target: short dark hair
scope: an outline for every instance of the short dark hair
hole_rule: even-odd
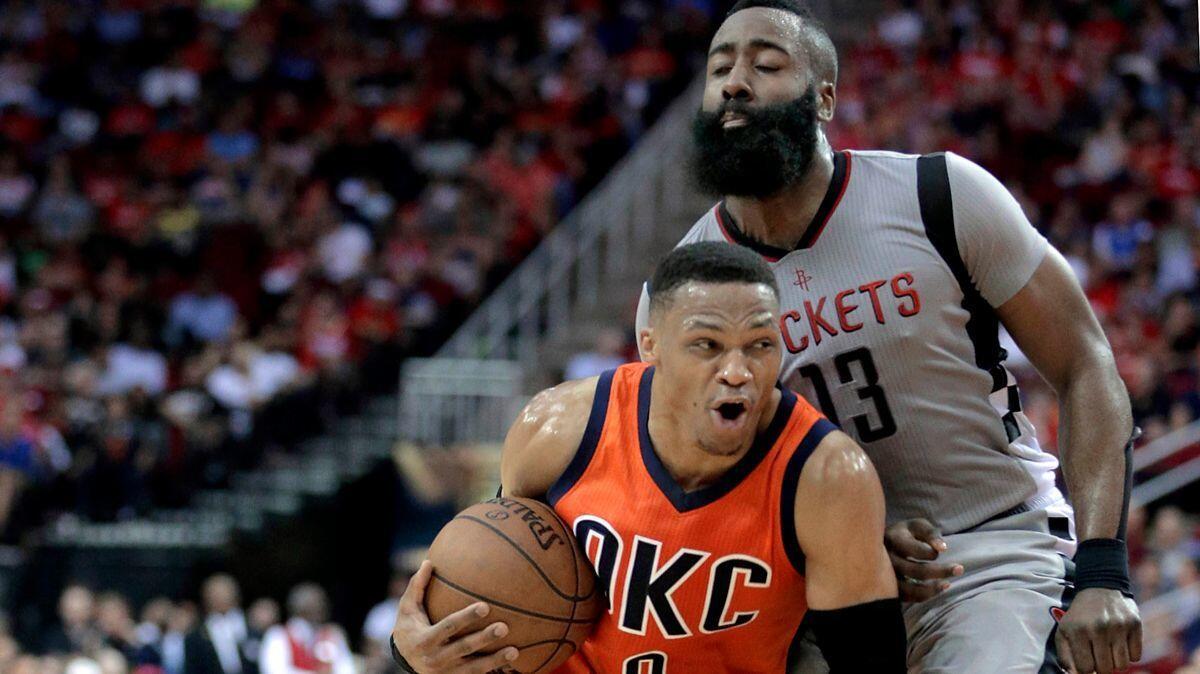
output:
[[[838,71],[838,60],[836,48],[826,29],[807,4],[801,0],[738,0],[726,15],[726,19],[736,13],[745,9],[756,8],[776,9],[790,13],[800,17],[802,24],[802,46],[809,57],[812,73],[833,83],[837,83]]]
[[[675,290],[689,282],[766,284],[778,299],[779,291],[775,276],[762,257],[746,248],[729,243],[709,241],[689,244],[675,248],[660,261],[648,286],[651,312],[663,308],[667,305]]]

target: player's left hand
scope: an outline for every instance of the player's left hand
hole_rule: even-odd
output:
[[[1108,674],[1128,667],[1130,663],[1142,659],[1142,626],[1138,609],[1135,602],[1114,589],[1090,588],[1080,591],[1059,623],[1056,640],[1060,662],[1071,674]]]
[[[949,587],[949,579],[963,575],[963,565],[936,561],[941,553],[949,549],[938,528],[926,519],[916,518],[895,523],[885,530],[885,545],[897,576],[901,600],[907,602],[921,602],[934,597]]]

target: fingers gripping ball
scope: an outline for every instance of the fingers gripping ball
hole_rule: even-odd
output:
[[[576,653],[604,607],[590,563],[563,522],[544,503],[522,498],[497,498],[472,506],[458,515],[439,533],[428,552],[434,574],[426,593],[426,610],[432,623],[481,600],[492,607],[487,620],[503,622],[510,628],[507,637],[493,646],[492,652],[508,646],[518,647],[520,655],[509,667],[524,674],[547,673]]]

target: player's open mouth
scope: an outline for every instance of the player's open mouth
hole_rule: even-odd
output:
[[[744,402],[725,402],[718,405],[710,411],[718,428],[730,430],[734,430],[740,427],[745,420],[747,416],[748,405]]]

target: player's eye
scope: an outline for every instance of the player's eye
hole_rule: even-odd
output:
[[[779,67],[763,65],[760,65],[755,67],[760,72],[772,73],[781,70]]]
[[[715,342],[705,339],[707,340],[698,340],[693,343],[693,347],[699,350],[704,351],[710,351],[716,347]]]
[[[717,67],[712,70],[712,75],[718,76],[727,74],[732,70],[731,66],[727,65],[723,65]]]

